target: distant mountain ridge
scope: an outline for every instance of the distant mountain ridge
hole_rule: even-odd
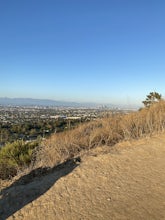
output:
[[[131,106],[119,104],[120,105],[109,104],[89,102],[81,102],[83,103],[78,102],[60,101],[48,99],[44,99],[26,98],[16,98],[0,97],[0,105],[5,106],[10,106],[8,105],[15,106],[43,106],[62,107],[66,107],[81,108],[79,107],[86,108],[100,108],[119,109],[137,109],[140,107],[138,106]]]
[[[4,105],[5,106],[9,105],[18,106],[46,106],[63,107],[98,107],[99,105],[100,104],[92,103],[83,103],[73,102],[63,101],[59,101],[48,99],[42,99],[24,98],[16,98],[0,97],[0,105]]]

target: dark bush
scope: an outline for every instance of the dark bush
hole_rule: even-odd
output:
[[[26,167],[30,165],[33,156],[33,152],[36,147],[39,143],[37,141],[33,142],[26,142],[22,141],[18,140],[20,141],[14,141],[16,142],[6,144],[0,151],[0,178],[3,179],[9,178],[15,176],[17,173],[17,171]]]

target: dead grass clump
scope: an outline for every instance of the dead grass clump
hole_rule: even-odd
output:
[[[105,118],[83,124],[73,130],[67,131],[53,135],[48,139],[43,142],[41,147],[37,154],[36,166],[49,166],[51,167],[60,163],[79,154],[83,151],[87,151],[92,148],[103,145],[112,146],[120,141],[134,139],[149,136],[155,133],[162,132],[165,128],[165,101],[162,100],[158,103],[154,104],[148,108],[145,108],[140,111],[128,114],[118,114]]]
[[[68,159],[73,157],[78,154],[83,150],[89,150],[91,146],[90,141],[91,132],[95,130],[94,128],[98,126],[96,124],[95,122],[91,122],[91,123],[84,124],[73,130],[67,131],[53,135],[48,139],[43,142],[38,152],[37,153],[37,157],[36,164],[40,166],[44,166],[46,165],[51,167],[63,162]]]

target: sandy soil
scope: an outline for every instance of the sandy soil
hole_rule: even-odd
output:
[[[122,143],[110,150],[110,148],[98,148],[92,151],[87,155],[82,157],[82,162],[72,160],[60,166],[49,171],[45,170],[39,170],[19,179],[9,187],[3,190],[1,194],[0,205],[0,219],[37,220],[119,220],[154,220],[158,220],[165,219],[165,133],[159,136],[132,142]]]

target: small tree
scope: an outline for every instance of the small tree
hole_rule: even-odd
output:
[[[153,104],[160,101],[162,98],[161,94],[160,94],[156,92],[150,92],[149,96],[148,94],[146,100],[141,103],[143,103],[145,107],[149,107]]]

